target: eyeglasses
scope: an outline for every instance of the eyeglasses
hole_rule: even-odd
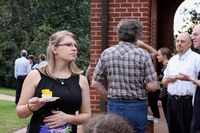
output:
[[[70,43],[67,43],[63,44],[58,44],[55,46],[61,46],[74,47],[78,50],[79,50],[79,46],[76,44]]]

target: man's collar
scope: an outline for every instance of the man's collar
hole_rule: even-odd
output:
[[[192,54],[192,50],[189,48],[181,57],[178,53],[179,56],[179,59],[183,59],[184,60],[191,52]]]

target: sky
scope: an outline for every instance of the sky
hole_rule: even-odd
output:
[[[180,20],[184,17],[180,14],[180,9],[184,8],[182,7],[187,7],[185,8],[189,9],[193,7],[194,9],[194,3],[199,2],[200,2],[200,0],[185,0],[178,8],[175,14],[174,21],[174,34],[178,34],[178,30],[182,31],[181,30],[181,27],[185,24]],[[200,8],[199,8],[195,10],[198,11],[196,12],[200,13]]]

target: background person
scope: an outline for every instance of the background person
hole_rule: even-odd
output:
[[[198,77],[195,76],[195,77],[184,74],[186,73],[184,72],[179,74],[183,76],[184,77],[179,79],[182,80],[190,81],[197,85],[197,87],[195,91],[195,93],[193,97],[193,115],[191,125],[190,133],[196,133],[200,132],[200,72],[198,73]],[[200,24],[199,24],[195,26],[192,33],[192,38],[194,46],[194,48],[199,49],[200,51]]]
[[[129,123],[133,129],[137,133],[146,133],[147,123],[147,108],[146,99],[147,97],[146,90],[151,91],[155,91],[157,87],[157,75],[154,68],[153,64],[148,52],[136,46],[137,41],[139,40],[142,34],[142,25],[138,21],[134,20],[122,19],[117,26],[117,35],[119,40],[118,44],[108,48],[103,51],[97,64],[94,71],[91,87],[97,90],[97,91],[108,103],[108,112],[109,114],[113,113],[121,116],[125,118]],[[106,90],[102,83],[102,82],[105,77],[107,78],[108,90]],[[129,108],[136,108],[133,110],[129,110]]]
[[[153,115],[149,115],[147,116],[148,120],[154,121],[155,122],[159,122],[160,120],[160,116],[159,107],[163,106],[162,107],[166,118],[166,115],[167,103],[168,97],[167,88],[163,86],[162,82],[161,84],[164,75],[164,71],[170,58],[171,58],[172,54],[170,49],[166,47],[163,47],[159,49],[157,53],[157,58],[158,62],[162,63],[163,64],[163,68],[162,68],[160,73],[158,77],[158,81],[159,85],[157,90],[154,92],[149,92],[148,95],[148,99],[149,105],[152,111]]]
[[[21,91],[23,83],[26,77],[31,70],[30,64],[28,60],[26,58],[27,54],[28,54],[26,50],[22,50],[20,54],[21,56],[21,58],[16,59],[15,62],[14,71],[14,75],[16,79],[16,93],[15,102],[17,106],[21,93]]]
[[[95,116],[94,116],[90,119],[89,120],[85,125],[84,123],[83,129],[83,133],[132,133],[132,129],[130,125],[129,125],[125,119],[117,115],[113,114],[100,114]]]
[[[39,67],[38,66],[38,65],[35,61],[35,59],[33,55],[28,55],[27,59],[29,60],[31,66],[31,70],[33,70]]]
[[[40,67],[47,64],[46,57],[46,55],[44,54],[40,54],[39,57],[40,64],[39,62],[38,67]]]
[[[178,80],[177,77],[180,77],[179,73],[183,73],[183,72],[194,77],[196,77],[200,69],[199,65],[200,63],[200,57],[197,53],[193,52],[190,48],[192,44],[189,33],[183,32],[184,33],[180,33],[176,39],[176,49],[178,53],[178,54],[174,56],[170,59],[166,68],[164,72],[164,77],[162,81],[163,85],[166,86],[169,94],[167,106],[167,117],[166,115],[169,132],[170,133],[188,133],[190,132],[190,128],[192,117],[192,97],[194,93],[194,91],[196,87],[192,82]]]
[[[49,41],[49,45],[47,49],[47,59],[48,65],[41,67],[37,70],[32,70],[27,77],[24,82],[23,86],[20,100],[16,108],[16,111],[19,118],[25,118],[33,114],[27,130],[28,133],[51,132],[60,132],[77,133],[77,125],[81,125],[85,121],[90,118],[91,113],[90,100],[90,95],[88,82],[85,76],[81,75],[83,71],[77,68],[74,62],[77,56],[77,49],[78,47],[75,36],[70,32],[65,30],[63,31],[59,31],[55,33],[50,37]],[[48,89],[52,91],[53,97],[60,97],[56,101],[46,102],[40,99],[42,94],[41,91],[45,89]],[[75,115],[76,111],[79,111],[79,114]]]

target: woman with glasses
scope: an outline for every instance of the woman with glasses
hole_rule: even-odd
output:
[[[91,115],[90,98],[89,87],[88,82],[85,76],[81,75],[83,71],[77,68],[75,61],[77,54],[78,45],[75,36],[70,32],[65,30],[63,31],[59,31],[55,33],[50,37],[49,41],[49,45],[47,49],[47,64],[43,66],[36,70],[31,71],[25,80],[23,85],[22,90],[21,96],[18,104],[16,108],[17,114],[19,118],[26,118],[32,114],[31,120],[27,129],[27,133],[42,133],[51,132],[53,133],[60,132],[77,133],[77,125],[80,125],[88,119]],[[52,97],[48,98],[41,98],[42,92],[44,92],[48,89],[48,93],[52,92]],[[75,114],[78,110],[79,114]]]

